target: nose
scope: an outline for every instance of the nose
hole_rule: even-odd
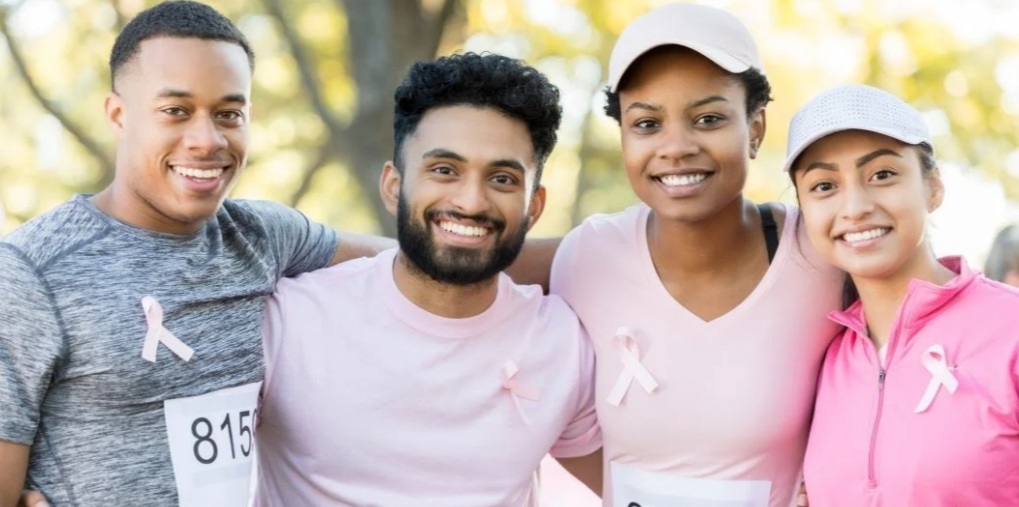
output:
[[[844,198],[842,209],[842,216],[847,219],[856,220],[866,217],[874,211],[875,206],[873,198],[867,188],[863,185],[850,184],[844,186],[843,193]]]
[[[488,189],[483,178],[477,177],[469,177],[462,180],[460,184],[455,187],[454,194],[450,199],[450,203],[457,212],[467,216],[482,215],[490,211],[491,207],[491,203],[488,197]]]
[[[210,116],[202,114],[196,114],[188,126],[184,136],[184,142],[185,146],[189,151],[208,156],[217,153],[218,151],[227,147],[227,141],[226,137],[214,120]]]
[[[672,123],[663,123],[662,127],[661,145],[658,147],[657,154],[659,158],[675,161],[681,160],[685,157],[695,154],[699,151],[699,145],[696,141],[695,133],[691,131],[683,126]]]

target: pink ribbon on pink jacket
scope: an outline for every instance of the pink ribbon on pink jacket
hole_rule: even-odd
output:
[[[533,401],[537,401],[539,397],[538,393],[533,389],[527,387],[520,384],[516,377],[519,372],[519,367],[515,361],[509,360],[502,366],[501,373],[502,386],[509,391],[513,402],[517,411],[526,425],[530,425],[530,422],[523,410],[520,402],[520,398],[524,398]]]
[[[945,387],[949,393],[955,393],[958,387],[958,380],[953,374],[947,363],[945,350],[941,344],[930,346],[921,356],[922,364],[932,377],[922,398],[913,413],[922,413],[929,408],[941,386]]]
[[[159,303],[151,296],[144,296],[141,301],[147,324],[147,331],[142,351],[142,358],[155,364],[158,345],[161,341],[169,350],[186,362],[193,356],[194,350],[174,335],[163,326],[163,310]]]

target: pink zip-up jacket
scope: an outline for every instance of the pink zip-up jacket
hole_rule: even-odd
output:
[[[812,507],[946,507],[1019,506],[1019,291],[972,272],[960,258],[943,258],[942,263],[959,275],[942,287],[913,279],[891,330],[884,368],[867,333],[859,301],[843,312],[831,312],[830,317],[847,328],[829,347],[819,380],[815,412],[803,470]]]

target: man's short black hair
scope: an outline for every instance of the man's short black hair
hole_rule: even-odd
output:
[[[468,52],[439,58],[435,61],[415,63],[403,82],[396,88],[394,115],[394,161],[398,171],[403,172],[402,148],[405,138],[414,132],[425,113],[432,108],[460,105],[494,109],[526,124],[530,133],[537,164],[536,182],[540,182],[542,168],[557,141],[557,132],[562,116],[559,90],[542,73],[518,60],[491,53],[480,54]]]
[[[117,37],[112,49],[109,62],[111,75],[111,83],[115,83],[118,71],[138,53],[141,43],[146,40],[161,37],[194,38],[229,42],[241,46],[248,58],[250,67],[254,70],[254,54],[245,36],[230,20],[208,5],[188,0],[169,0],[158,4],[141,12],[126,25]]]
[[[742,85],[746,93],[746,112],[749,117],[754,114],[757,110],[766,106],[768,102],[772,101],[770,84],[764,74],[757,69],[751,67],[746,71],[736,74],[731,74],[731,77]],[[607,86],[604,91],[606,97],[605,114],[621,123],[621,110],[619,90],[626,87],[628,70],[622,77],[616,92],[612,92]],[[630,65],[630,69],[634,68],[639,61],[655,51],[647,53]],[[672,46],[662,46],[663,51]]]

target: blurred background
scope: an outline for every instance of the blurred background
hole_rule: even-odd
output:
[[[393,234],[395,224],[378,202],[377,176],[391,153],[391,93],[411,62],[461,50],[492,51],[524,59],[545,72],[563,90],[565,120],[543,181],[549,189],[548,208],[533,234],[542,236],[562,234],[589,214],[618,210],[636,201],[621,170],[617,125],[602,114],[606,62],[616,35],[632,19],[665,1],[641,0],[207,0],[234,20],[248,36],[257,54],[250,163],[235,192],[236,197],[273,199],[293,205],[338,229]],[[755,200],[795,200],[781,166],[789,117],[796,108],[821,89],[844,82],[867,82],[899,94],[923,111],[933,132],[947,187],[946,205],[933,216],[938,254],[961,253],[980,264],[997,229],[1018,216],[1019,186],[1019,1],[1003,0],[718,0],[701,2],[730,10],[747,24],[758,41],[776,99],[768,109],[768,131],[761,156],[755,161],[747,194]],[[95,192],[111,180],[113,140],[103,120],[102,101],[109,88],[108,55],[118,29],[137,12],[155,2],[148,0],[0,0],[0,140],[0,235],[79,192]]]
[[[562,89],[565,113],[558,146],[545,172],[549,203],[534,235],[560,235],[591,213],[615,211],[635,202],[620,165],[618,127],[602,113],[606,63],[616,36],[629,21],[665,1],[648,0],[206,0],[234,20],[248,36],[257,54],[250,163],[235,192],[236,197],[271,199],[294,205],[316,219],[343,230],[394,234],[394,222],[378,202],[377,175],[391,153],[391,99],[393,89],[413,61],[461,50],[490,51],[521,58],[542,70]],[[823,88],[846,82],[867,82],[903,96],[923,112],[932,130],[947,189],[945,205],[934,215],[934,245],[939,254],[962,254],[978,265],[983,262],[995,232],[1019,214],[1019,1],[1001,0],[719,0],[699,2],[727,9],[742,19],[756,36],[776,98],[768,109],[768,131],[761,155],[754,163],[747,193],[753,200],[796,200],[781,167],[788,121],[794,110]],[[102,101],[109,88],[107,61],[115,35],[129,18],[154,2],[147,0],[0,0],[0,235],[60,203],[76,192],[96,192],[112,179],[113,139],[103,120]],[[591,496],[563,482],[554,470],[546,479],[547,505],[596,505]]]

